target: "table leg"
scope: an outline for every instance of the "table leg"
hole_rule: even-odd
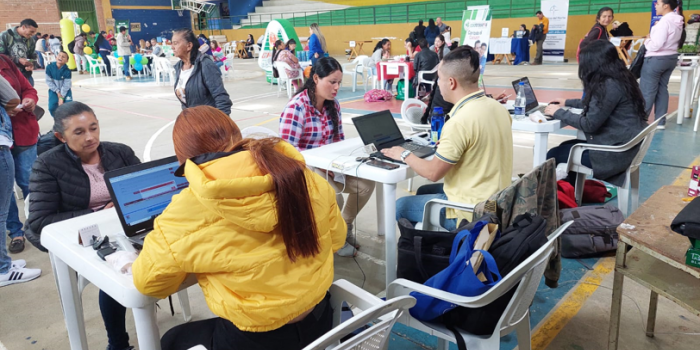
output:
[[[652,338],[654,337],[654,332],[656,316],[658,301],[658,295],[655,291],[651,291],[650,298],[648,316],[646,332],[646,336]]]
[[[161,350],[160,341],[160,333],[157,325],[155,303],[153,303],[141,308],[133,308],[132,311],[133,312],[139,347],[139,349],[144,349]]]
[[[69,342],[72,350],[77,350],[88,349],[82,304],[78,290],[77,273],[64,262],[52,254],[49,255],[53,264],[59,290],[59,295],[64,314],[64,317],[69,338]]]
[[[616,256],[616,262],[614,276],[613,290],[611,310],[610,316],[608,350],[616,350],[618,345],[622,298],[624,276],[616,270],[619,268],[624,268],[626,263],[627,244],[623,242],[619,241]]]
[[[681,70],[681,81],[679,93],[679,98],[677,118],[677,124],[681,125],[685,114],[685,110],[684,106],[686,105],[685,99],[686,100],[687,93],[686,91],[688,84],[689,70]]]
[[[352,47],[351,50],[350,54],[348,58],[348,60],[352,60],[356,57],[358,56],[356,52],[354,47]]]
[[[539,132],[535,134],[535,140],[533,154],[533,168],[538,166],[546,161],[547,150],[548,142],[548,132]]]
[[[362,42],[356,42],[357,52],[357,56],[362,55],[363,51],[362,48],[364,43]]]
[[[379,234],[385,236],[385,249],[386,271],[386,286],[396,279],[397,255],[397,248],[396,225],[395,221],[396,213],[396,184],[384,184],[380,187],[377,187],[378,230]]]

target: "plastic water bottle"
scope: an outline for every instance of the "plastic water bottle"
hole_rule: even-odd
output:
[[[441,133],[442,128],[445,123],[445,118],[444,113],[442,107],[434,107],[433,111],[431,115],[431,145],[435,145],[439,141]]]
[[[514,106],[514,119],[519,120],[526,118],[525,113],[526,104],[527,104],[525,95],[524,86],[524,82],[521,82],[520,81]]]

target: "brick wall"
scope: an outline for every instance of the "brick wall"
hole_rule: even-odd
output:
[[[55,25],[49,26],[43,26],[40,24],[38,31],[42,33],[55,34],[60,34],[60,29],[57,23],[60,19],[57,2],[57,0],[0,0],[0,30],[5,31],[7,23],[18,23],[26,18],[30,18],[39,23],[56,23]]]

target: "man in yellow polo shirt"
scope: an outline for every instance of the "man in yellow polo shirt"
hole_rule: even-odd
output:
[[[512,120],[507,110],[495,100],[485,96],[484,92],[478,88],[479,68],[479,53],[470,47],[463,46],[451,52],[443,58],[438,70],[438,84],[444,100],[454,104],[449,121],[444,125],[435,157],[430,160],[421,159],[399,146],[382,150],[383,154],[391,158],[404,161],[418,174],[434,182],[444,178],[444,187],[439,184],[422,186],[418,191],[416,196],[402,197],[397,202],[397,221],[403,217],[414,223],[422,221],[424,204],[433,199],[443,199],[466,204],[476,204],[487,199],[510,184],[513,165],[513,144],[511,128]],[[445,219],[441,221],[443,227],[449,230],[455,229],[459,219],[473,220],[471,213],[447,211]]]
[[[541,65],[543,61],[543,44],[546,39],[548,33],[549,23],[549,18],[545,17],[542,11],[537,11],[536,15],[539,21],[537,25],[542,29],[542,34],[540,38],[536,42],[536,47],[537,49],[535,59],[533,65]]]

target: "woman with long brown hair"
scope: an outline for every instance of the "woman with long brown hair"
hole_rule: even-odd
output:
[[[201,343],[208,349],[301,349],[331,329],[331,311],[327,292],[333,280],[333,252],[341,248],[345,241],[346,227],[336,203],[335,192],[323,178],[306,168],[302,155],[291,145],[278,138],[242,139],[239,129],[229,117],[213,107],[200,106],[183,110],[175,123],[173,133],[175,152],[182,165],[175,174],[187,178],[190,187],[181,192],[155,221],[154,230],[147,237],[142,251],[132,267],[135,286],[144,294],[162,298],[175,292],[188,274],[196,274],[210,309],[217,318],[180,325],[167,332],[161,340],[162,349],[187,349]]]

